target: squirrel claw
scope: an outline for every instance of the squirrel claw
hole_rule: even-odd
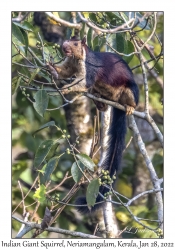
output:
[[[131,115],[134,111],[135,109],[131,106],[125,104],[124,106],[125,106],[126,111],[126,115]]]

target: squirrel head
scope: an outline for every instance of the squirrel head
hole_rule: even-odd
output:
[[[83,47],[86,46],[86,40],[85,36],[82,40],[76,38],[78,37],[74,36],[72,37],[71,38],[71,39],[65,41],[62,46],[62,49],[64,53],[67,57],[75,57],[77,59],[83,59]]]

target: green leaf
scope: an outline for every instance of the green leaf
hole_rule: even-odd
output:
[[[71,168],[71,173],[73,178],[76,183],[78,183],[80,180],[82,176],[83,175],[78,166],[76,162],[74,162]],[[79,165],[83,172],[85,168],[83,164],[78,160],[79,161],[77,161]]]
[[[27,57],[28,45],[29,45],[28,41],[28,37],[27,33],[23,30],[20,31],[22,32],[25,42],[25,54]]]
[[[110,12],[105,12],[106,16],[107,14],[108,20],[113,21],[111,20],[115,18],[116,20],[116,15],[114,13]]]
[[[156,153],[153,158],[152,161],[152,162],[155,168],[156,167],[162,165],[163,165],[163,156]]]
[[[100,37],[96,36],[93,41],[93,50],[95,50],[95,48],[99,47],[99,38]]]
[[[50,159],[47,164],[46,163],[42,169],[43,175],[41,172],[40,175],[40,183],[42,184],[46,184],[46,181],[47,183],[50,179],[50,176],[56,168],[58,165],[59,159],[61,156],[62,155],[58,156],[57,156]]]
[[[84,22],[82,25],[82,28],[80,32],[80,38],[83,39],[84,38],[86,26]]]
[[[47,73],[43,72],[40,71],[38,74],[40,76],[44,78],[49,82],[51,82],[51,80]]]
[[[92,35],[93,31],[92,33],[93,29],[91,28],[89,28],[87,35],[87,43],[90,48],[92,48]]]
[[[94,13],[90,13],[89,16],[89,17],[92,21],[96,23],[97,21],[96,15]]]
[[[55,121],[51,121],[43,125],[37,130],[33,133],[33,136],[38,132],[46,128],[53,126],[55,126]]]
[[[17,45],[18,48],[24,55],[25,53],[24,45],[20,46],[21,45]]]
[[[42,203],[43,202],[46,200],[46,195],[45,197],[46,193],[46,188],[43,184],[41,185],[40,186],[35,192],[33,196],[33,198],[37,200]]]
[[[100,46],[96,45],[98,46],[94,46],[96,47],[93,49],[95,52],[100,52]]]
[[[20,23],[14,22],[16,26],[18,26],[24,30],[26,30],[32,32],[34,31],[34,28],[29,22],[25,21],[22,23]]]
[[[124,24],[124,20],[123,19],[118,12],[112,12],[115,16],[117,20],[117,22],[122,24],[123,22]],[[110,13],[110,12],[109,11],[109,13]]]
[[[16,66],[18,70],[18,73],[20,73],[24,75],[29,78],[30,78],[31,74],[31,73],[28,68],[24,67],[22,67]],[[23,48],[23,47],[22,46],[22,48]],[[25,51],[24,52],[25,54]]]
[[[94,205],[96,201],[97,195],[98,197],[99,187],[99,183],[98,179],[95,179],[91,181],[88,186],[86,195],[86,199],[88,207],[94,206]]]
[[[26,162],[26,157],[24,161],[22,160],[19,161],[18,159],[17,163],[13,163],[12,168],[12,170],[13,180],[17,180],[19,179],[19,175],[20,177],[25,171],[28,167],[27,164],[28,166],[27,160]]]
[[[89,156],[85,154],[76,154],[77,157],[89,170],[94,171],[94,167],[97,166],[95,164]]]
[[[48,106],[49,98],[47,92],[44,90],[39,90],[34,96],[35,101],[33,105],[38,114],[42,116],[43,118],[44,113]]]
[[[127,41],[127,53],[124,54],[130,54],[135,51],[134,46],[132,43],[133,42]],[[123,56],[123,58],[129,65],[129,63],[132,59],[134,56],[134,54],[132,54],[132,55],[128,57],[129,56]]]
[[[97,52],[100,52],[100,44],[103,46],[102,41],[100,38],[99,40],[99,36],[96,36],[93,41],[93,50]],[[100,42],[98,41],[100,40]]]
[[[66,39],[70,39],[70,38],[72,34],[72,29],[68,28],[66,30]]]
[[[45,160],[46,160],[47,163],[52,157],[53,157],[58,155],[57,150],[60,144],[60,140],[57,140],[53,146],[52,147],[47,156]]]
[[[44,46],[44,51],[45,59],[46,61],[50,61],[50,54],[54,51],[53,48],[52,49],[51,47],[49,52],[49,48]],[[59,54],[59,52],[56,53]],[[55,58],[55,57],[54,56],[54,58]],[[57,59],[56,58],[56,60],[57,60]]]
[[[22,33],[20,29],[19,30],[19,26],[18,28],[13,22],[12,25],[12,33],[17,39],[19,41],[23,44],[25,44],[25,41]]]
[[[53,145],[54,145],[55,141],[50,139],[49,140],[45,140],[45,141],[41,143],[36,152],[36,154],[34,160],[34,167],[37,168],[39,167],[46,157],[50,150]]]
[[[32,82],[35,77],[39,72],[39,71],[42,69],[38,68],[34,70],[31,75],[30,79],[28,83],[29,84]]]
[[[12,42],[17,45],[23,48],[24,45],[12,34]],[[16,49],[15,48],[15,50],[16,50]],[[21,50],[22,50],[22,49],[21,48]],[[23,50],[24,52],[24,49]]]
[[[116,50],[121,53],[124,53],[124,55],[127,51],[127,43],[125,39],[125,34],[123,33],[119,33],[117,34],[116,35]]]
[[[46,48],[47,47],[51,47],[55,45],[55,43],[53,42],[49,42],[45,43]]]
[[[22,78],[20,75],[20,77],[16,76],[18,77],[14,77],[12,81],[12,95],[15,93],[19,86]]]
[[[119,33],[115,34],[111,34],[108,39],[108,41],[112,47],[114,49],[121,53],[125,53],[123,54],[127,53],[127,41],[125,39],[125,34],[123,33]],[[108,48],[108,51],[114,52],[113,51],[111,48]]]

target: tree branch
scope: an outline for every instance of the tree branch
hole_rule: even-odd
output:
[[[22,16],[20,11],[18,17],[14,18],[12,18],[12,22],[19,22],[19,23],[25,20],[30,13],[31,12],[27,12],[24,16],[23,14]]]
[[[160,183],[157,175],[150,159],[147,153],[145,146],[143,142],[137,126],[134,119],[133,115],[129,115],[131,116],[128,116],[129,120],[129,126],[132,130],[134,134],[135,140],[136,141],[141,153],[142,154],[144,158],[148,169],[150,173],[151,180],[154,187],[154,189],[160,189]],[[163,222],[163,203],[162,196],[161,192],[157,192],[159,193],[156,193],[156,198],[158,210],[158,217],[159,221]],[[163,229],[163,224],[160,224],[161,228]]]
[[[58,17],[57,17],[50,12],[45,12],[46,15],[50,17],[50,18],[58,23],[62,24],[63,26],[71,28],[75,28],[79,30],[81,30],[82,26],[81,24],[73,23],[68,22]]]
[[[135,196],[126,203],[126,206],[130,206],[132,202],[141,197],[147,194],[154,193],[158,192],[163,191],[163,188],[158,188],[160,189],[153,189],[145,191]]]
[[[94,29],[94,31],[98,33],[99,35],[99,32],[102,33],[100,32],[105,33],[115,33],[120,30],[130,30],[130,28],[125,28],[126,26],[134,21],[134,18],[130,19],[128,22],[121,25],[113,29],[103,29],[95,25],[90,21],[82,16],[81,12],[78,12],[78,14],[81,20],[85,23],[90,27]]]
[[[68,235],[75,237],[85,238],[90,239],[98,239],[102,237],[93,236],[95,235],[86,234],[79,232],[74,232],[67,230],[61,229],[59,228],[49,227],[44,230],[45,231],[59,233],[61,234]],[[25,225],[24,229],[15,237],[17,238],[21,238],[28,232],[34,229],[38,229],[42,230],[41,226],[40,224],[27,222],[20,219],[15,216],[12,216],[13,219]]]

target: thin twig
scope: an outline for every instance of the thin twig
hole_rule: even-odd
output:
[[[97,223],[95,227],[93,235],[95,235],[98,230],[98,228],[99,224]]]
[[[55,79],[52,79],[55,87],[58,92],[62,97],[64,100],[64,101],[68,102],[66,98],[64,96],[60,90],[57,86],[54,80]]]
[[[18,55],[19,55],[19,53],[15,53],[17,54],[12,55],[12,58]]]
[[[74,207],[87,207],[87,204],[83,204],[81,205],[70,203],[57,200],[53,197],[49,196],[47,196],[48,199],[57,203],[63,205]],[[105,202],[106,201],[99,201],[101,202],[97,202],[93,205],[101,204]],[[120,205],[120,203],[116,203],[116,202],[113,204]],[[110,202],[113,203],[113,201]]]
[[[21,56],[29,63],[33,66],[36,66],[31,62],[29,61],[27,57],[24,56],[24,55],[13,41],[12,42],[13,44],[16,49]]]
[[[35,185],[39,178],[39,176],[37,176],[33,183],[31,187],[25,196],[24,199],[25,201],[25,199],[31,191]],[[12,214],[14,214],[14,213],[19,206],[20,206],[23,201],[22,199],[13,211]]]
[[[76,96],[71,100],[69,101],[70,100],[66,100],[66,103],[56,108],[50,109],[45,109],[48,111],[58,110],[59,109],[73,103],[74,102],[83,95],[81,94],[80,94]]]
[[[34,58],[34,60],[35,58],[37,62],[38,60],[38,62],[41,66],[46,67],[46,64],[41,61],[33,51],[32,49],[28,47],[28,50],[30,53]]]
[[[154,131],[158,139],[161,144],[161,145],[163,149],[164,144],[163,140],[163,136],[155,122],[152,117],[148,114],[147,114],[145,118],[146,118],[147,122],[150,124]]]
[[[43,41],[38,31],[38,35],[41,42],[42,51],[42,55],[44,64],[46,63],[45,59],[45,55],[44,48]]]
[[[158,75],[154,69],[155,65],[158,61],[160,58],[159,56],[157,59],[155,58],[156,61],[153,67],[151,68],[150,69],[147,63],[145,63],[146,60],[144,56],[143,57],[143,58],[145,66],[149,72],[155,79],[163,90],[163,81],[162,80]]]
[[[125,151],[129,146],[133,138],[133,137],[132,135],[126,146],[125,145],[125,149],[123,151],[124,153]]]
[[[22,196],[23,210],[23,217],[26,212],[26,209],[24,201],[24,194],[19,180],[18,179],[18,184],[20,188]]]
[[[37,211],[40,205],[40,202],[38,200],[37,203],[33,212],[31,216],[30,221],[32,221],[35,215],[35,214]]]
[[[146,44],[150,41],[152,37],[155,33],[156,28],[157,24],[157,16],[156,18],[157,12],[154,12],[154,26],[151,34],[146,41],[145,41],[140,49],[140,51],[144,48],[145,44]]]
[[[155,60],[156,59],[160,59],[161,56],[163,56],[163,52],[159,54],[159,55],[154,58],[152,58],[146,61],[144,61],[144,64],[146,64],[150,62]],[[141,67],[141,64],[137,65],[130,69],[133,70],[137,68]]]
[[[99,147],[98,148],[94,153],[92,156],[92,159],[99,151],[100,149],[101,151],[101,146]]]
[[[18,65],[22,67],[33,68],[34,69],[39,67],[36,66],[26,65],[15,62],[12,62],[12,64]]]
[[[26,208],[31,206],[37,203],[37,201],[33,202],[32,204],[28,205],[26,205]]]
[[[124,56],[128,57],[135,54],[136,54],[140,53],[136,51],[137,52],[133,52],[129,54],[126,54],[119,52],[112,47],[109,43],[109,42],[106,41],[106,45],[111,48],[114,52],[122,56]]]
[[[72,178],[72,177],[67,175],[70,173],[68,172],[67,171],[62,181],[52,189],[46,192],[46,194],[48,194],[54,191],[64,183],[67,179]]]
[[[97,120],[97,116],[94,116],[94,124],[93,131],[93,135],[90,151],[90,155],[88,155],[92,158],[93,153],[96,145],[96,130]]]
[[[149,99],[148,84],[146,72],[144,62],[143,56],[140,49],[139,44],[138,46],[137,41],[134,37],[133,40],[136,48],[138,52],[141,52],[138,55],[141,65],[143,77],[144,88],[145,98],[145,113],[148,114],[149,114]]]
[[[156,232],[159,227],[157,227],[154,229],[139,221],[138,217],[135,216],[132,212],[129,207],[125,205],[119,197],[119,196],[116,195],[121,204],[125,207],[133,219],[139,224],[143,226],[143,227],[155,232]]]
[[[157,189],[153,189],[145,191],[135,196],[126,203],[126,206],[130,206],[132,202],[141,197],[147,194],[161,192],[159,191],[163,191],[163,188],[159,188]]]

